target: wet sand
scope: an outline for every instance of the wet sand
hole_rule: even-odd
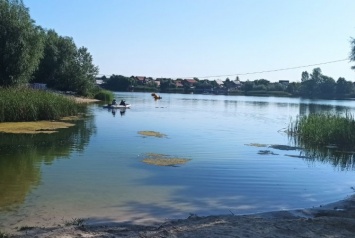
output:
[[[21,237],[26,238],[35,237],[39,238],[50,237],[140,237],[243,237],[307,237],[355,237],[355,194],[344,200],[316,208],[271,212],[249,215],[226,215],[201,217],[192,215],[185,219],[171,220],[152,225],[134,225],[133,223],[87,224],[83,221],[75,225],[65,225],[53,227],[29,227],[12,233],[10,237]]]

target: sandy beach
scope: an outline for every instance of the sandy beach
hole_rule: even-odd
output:
[[[355,194],[341,201],[314,208],[286,211],[281,211],[271,212],[249,215],[227,215],[200,217],[196,215],[192,215],[185,219],[171,220],[152,225],[135,225],[127,223],[93,224],[88,224],[84,221],[79,224],[73,225],[65,225],[53,227],[32,227],[24,228],[7,235],[14,237],[28,238],[33,237],[41,238],[48,237],[64,237],[66,238],[77,237],[183,237],[279,237],[355,237]]]

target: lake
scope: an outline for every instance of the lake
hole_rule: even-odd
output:
[[[89,104],[86,119],[77,121],[75,126],[51,135],[22,135],[0,134],[0,228],[5,229],[26,226],[48,226],[62,224],[77,218],[83,218],[92,223],[123,221],[137,223],[160,221],[167,219],[186,218],[192,213],[201,216],[221,214],[245,214],[278,210],[314,207],[346,198],[354,193],[355,181],[355,170],[351,160],[340,164],[318,156],[311,157],[311,153],[297,147],[285,132],[290,122],[298,116],[314,112],[355,113],[355,102],[348,100],[313,100],[293,98],[179,94],[160,94],[163,99],[155,101],[149,93],[116,93],[116,100],[124,99],[132,105],[130,109],[114,111],[102,108],[103,104]],[[187,163],[174,166],[156,166],[141,162],[150,153],[188,159]],[[143,136],[138,131],[153,131],[167,135],[162,137]]]

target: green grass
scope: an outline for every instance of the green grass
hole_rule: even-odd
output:
[[[96,93],[94,97],[96,99],[107,102],[107,101],[111,102],[113,100],[114,96],[113,92],[108,90],[101,89],[101,90]]]
[[[80,110],[80,106],[72,99],[65,96],[45,91],[26,88],[0,88],[0,122],[12,122],[27,121],[50,120],[56,120],[62,117],[77,115]]]
[[[289,133],[296,139],[296,141],[302,145],[308,144],[309,145],[320,145],[322,146],[334,144],[341,148],[355,148],[355,122],[354,118],[351,114],[347,113],[344,115],[336,115],[327,113],[329,114],[311,114],[307,116],[298,117],[295,121],[291,122],[288,129]]]

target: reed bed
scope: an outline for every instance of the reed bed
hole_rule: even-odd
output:
[[[114,95],[112,91],[102,89],[96,93],[94,97],[96,99],[107,102],[107,101],[111,102],[114,98]]]
[[[74,100],[63,95],[58,94],[46,91],[24,88],[0,88],[0,122],[14,122],[27,121],[50,120],[56,120],[61,118],[61,117],[77,115],[80,110],[80,106]]]
[[[353,116],[349,113],[345,113],[345,115],[336,115],[327,113],[329,114],[311,114],[307,116],[299,117],[293,122],[291,122],[288,129],[289,133],[293,136],[298,143],[302,145],[306,144],[313,145],[335,145],[342,148],[355,148],[355,121]]]

